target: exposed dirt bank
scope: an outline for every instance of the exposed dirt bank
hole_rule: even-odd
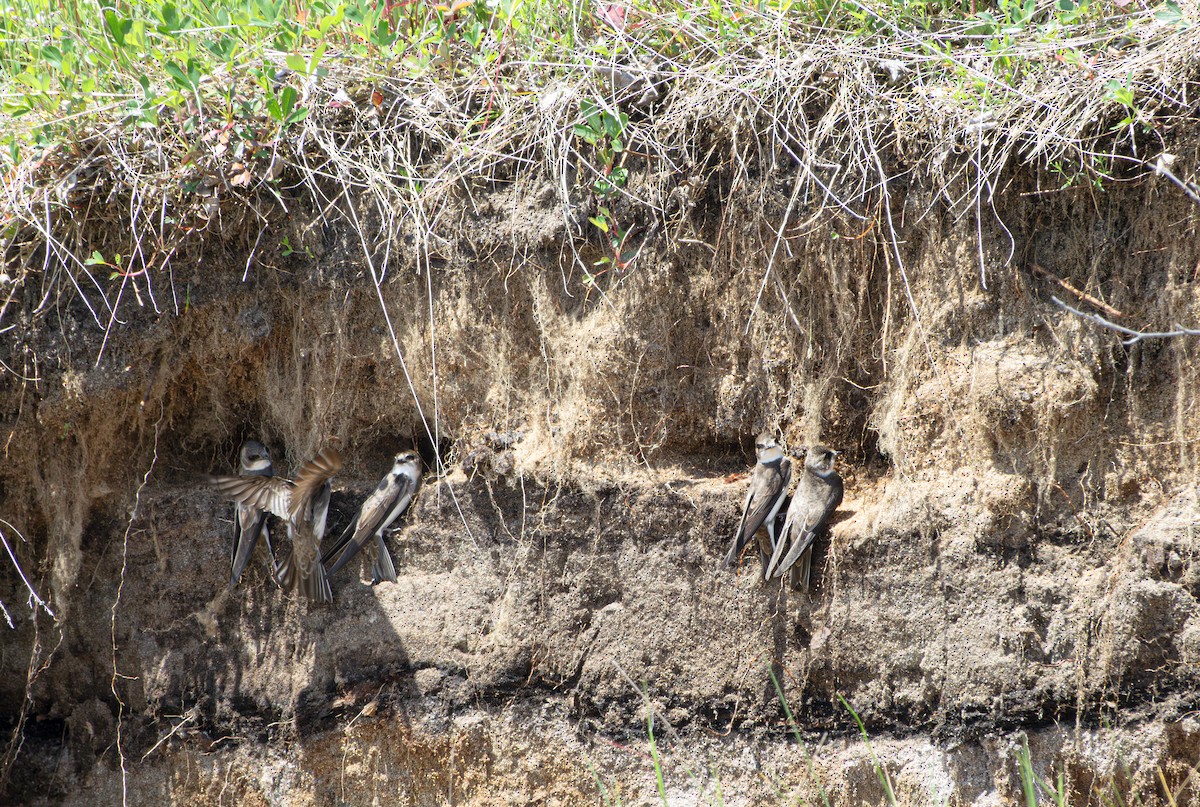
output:
[[[646,226],[635,262],[588,281],[579,272],[603,252],[579,232],[588,200],[545,179],[461,189],[448,223],[400,222],[396,258],[379,287],[370,278],[384,248],[361,251],[355,229],[322,222],[308,196],[244,243],[214,224],[195,259],[156,279],[163,316],[129,304],[108,334],[66,286],[48,309],[30,284],[1,352],[7,365],[0,498],[7,541],[58,618],[24,608],[26,586],[4,559],[0,596],[15,624],[0,645],[0,714],[14,738],[5,761],[10,799],[80,802],[118,798],[124,758],[130,803],[579,803],[603,789],[631,804],[656,801],[646,719],[648,701],[666,760],[671,803],[705,797],[746,804],[823,785],[838,803],[876,802],[883,793],[841,695],[863,719],[880,759],[903,799],[995,804],[1017,795],[1016,750],[1025,734],[1038,770],[1087,799],[1111,783],[1150,802],[1183,785],[1200,751],[1200,575],[1196,546],[1200,367],[1195,339],[1133,344],[1055,307],[1049,295],[1070,296],[1046,272],[1118,309],[1135,328],[1200,322],[1198,208],[1154,177],[1107,189],[1049,186],[1034,168],[1008,172],[993,215],[960,217],[918,180],[894,179],[866,222],[827,215],[813,226],[774,229],[796,202],[797,169],[766,161],[736,170],[709,150],[711,162],[669,179],[633,173],[628,191],[661,193],[662,219]],[[339,575],[333,607],[311,608],[275,590],[256,561],[242,588],[226,592],[229,507],[198,482],[199,473],[229,470],[241,439],[260,437],[290,469],[333,438],[349,459],[334,496],[334,529],[344,525],[396,450],[414,443],[450,470],[428,482],[394,542],[401,581],[371,588]],[[820,439],[840,449],[848,493],[830,538],[818,543],[812,595],[762,588],[751,571],[718,572],[745,487],[751,435],[776,428],[793,448]],[[805,745],[792,738],[773,672]],[[819,746],[809,777],[801,748]]]

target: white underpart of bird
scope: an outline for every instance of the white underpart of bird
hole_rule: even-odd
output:
[[[371,560],[372,583],[397,581],[394,563],[382,535],[408,507],[412,501],[419,483],[421,471],[421,459],[414,451],[405,451],[395,455],[393,466],[363,503],[356,517],[322,559],[328,566],[328,574],[333,575],[366,547]]]
[[[725,568],[735,564],[747,543],[752,539],[759,528],[766,525],[772,549],[775,545],[774,526],[776,517],[782,505],[791,477],[791,461],[786,458],[784,450],[770,433],[764,432],[756,440],[757,461],[746,496],[738,529],[724,561]],[[764,569],[771,553],[760,546],[760,559]]]
[[[799,582],[806,590],[810,585],[812,543],[816,534],[827,522],[832,513],[843,500],[843,481],[834,468],[834,461],[838,453],[819,444],[808,449],[804,465],[770,561],[763,578],[779,577],[794,567],[793,583]]]

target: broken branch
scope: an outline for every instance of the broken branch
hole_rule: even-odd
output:
[[[1127,347],[1147,339],[1159,339],[1186,336],[1200,336],[1200,329],[1184,328],[1178,325],[1174,325],[1174,330],[1162,332],[1151,332],[1139,331],[1119,325],[1099,315],[1084,312],[1070,306],[1055,296],[1051,296],[1051,300],[1059,307],[1077,316],[1091,321],[1103,327],[1130,336],[1121,343]]]

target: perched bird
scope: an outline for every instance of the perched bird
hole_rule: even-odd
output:
[[[334,574],[358,553],[372,538],[376,539],[366,550],[371,558],[372,584],[385,580],[395,583],[397,579],[394,564],[383,538],[383,533],[411,503],[420,479],[421,461],[416,451],[405,451],[395,455],[393,466],[362,505],[355,519],[339,538],[337,542],[322,558],[322,563],[329,564],[328,575]]]
[[[252,555],[260,534],[266,543],[268,554],[275,563],[267,521],[268,513],[261,508],[238,502],[236,506],[231,562],[230,588],[237,584]],[[240,450],[240,473],[242,477],[273,477],[273,466],[267,447],[254,440],[247,440]]]
[[[793,584],[800,583],[806,590],[810,583],[812,543],[815,535],[827,522],[829,517],[843,499],[843,481],[833,467],[837,452],[821,445],[813,445],[807,452],[803,470],[789,506],[781,533],[763,578],[780,577],[795,565],[792,577]]]
[[[760,546],[760,555],[764,570],[774,545],[774,527],[776,515],[781,507],[791,478],[791,463],[774,437],[764,431],[756,440],[757,461],[746,497],[739,526],[730,549],[724,560],[726,569],[736,563],[740,554],[761,526],[766,526],[770,540],[770,548]]]
[[[324,533],[331,489],[328,480],[341,468],[342,460],[336,449],[327,448],[301,467],[294,482],[278,477],[246,477],[220,476],[210,477],[210,481],[219,491],[240,503],[266,510],[285,520],[292,543],[291,549],[276,569],[277,580],[285,590],[301,589],[311,601],[332,602],[332,593],[324,567],[321,562],[319,545]]]

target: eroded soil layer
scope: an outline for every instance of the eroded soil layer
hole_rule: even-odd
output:
[[[1067,285],[1101,294],[1134,323],[1200,322],[1194,207],[1183,201],[1144,217],[1142,184],[1092,197],[1079,188],[1037,202],[1014,191],[1000,225],[955,219],[917,189],[894,201],[896,244],[880,228],[833,239],[840,223],[795,238],[766,275],[792,178],[762,176],[764,209],[724,209],[717,181],[671,233],[649,235],[634,265],[582,283],[554,191],[494,189],[474,203],[472,229],[446,234],[435,262],[404,255],[376,288],[348,230],[307,230],[281,220],[267,242],[292,232],[295,249],[247,264],[246,249],[214,240],[216,260],[173,269],[179,313],[134,309],[108,334],[67,294],[48,312],[31,296],[3,348],[5,364],[24,373],[2,390],[6,436],[0,504],[11,551],[56,615],[25,608],[26,583],[5,559],[0,598],[15,624],[0,647],[0,713],[14,737],[4,761],[11,799],[81,799],[119,792],[122,755],[136,801],[187,803],[227,797],[326,804],[396,798],[407,803],[566,803],[608,789],[635,804],[656,799],[646,713],[654,714],[673,794],[722,793],[748,803],[799,787],[824,787],[847,804],[877,799],[880,786],[842,696],[861,718],[898,789],[971,804],[1012,798],[1022,733],[1045,777],[1063,776],[1083,799],[1111,780],[1150,801],[1183,784],[1198,749],[1191,715],[1200,699],[1200,565],[1196,565],[1198,377],[1194,340],[1153,340],[1131,345],[1049,301]],[[230,507],[200,481],[203,473],[228,472],[244,438],[263,439],[286,471],[336,439],[348,461],[335,483],[331,529],[344,527],[398,449],[416,445],[432,471],[393,543],[401,581],[373,587],[339,574],[332,607],[310,607],[276,590],[258,557],[240,588],[227,592]],[[750,562],[734,573],[717,568],[740,513],[753,434],[774,428],[793,449],[819,439],[838,448],[848,493],[830,535],[818,541],[811,593],[761,586]],[[811,777],[783,705],[816,758]],[[1012,188],[1034,191],[1037,177],[1019,175]]]

